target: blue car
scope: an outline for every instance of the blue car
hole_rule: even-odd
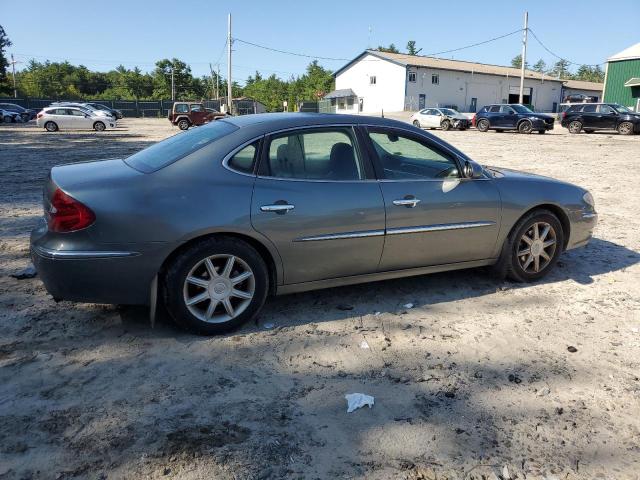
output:
[[[552,116],[534,112],[526,106],[519,104],[497,104],[483,107],[476,115],[473,120],[473,124],[479,131],[484,132],[491,130],[501,131],[502,130],[516,130],[520,133],[527,134],[536,131],[541,134],[554,128],[554,119]]]

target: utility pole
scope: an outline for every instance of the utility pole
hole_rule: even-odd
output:
[[[11,61],[13,77],[14,99],[15,98],[17,98],[17,89],[16,85],[15,68],[15,64],[20,62],[14,60],[14,56],[15,55],[11,54]]]
[[[219,89],[220,69],[220,65],[218,62],[217,66],[216,83],[216,100],[219,100],[220,97],[219,92],[220,92]]]
[[[519,93],[519,103],[523,104],[524,88],[525,69],[526,61],[527,42],[528,26],[528,12],[525,11],[524,18],[523,43],[521,59],[521,73]]]
[[[227,112],[231,114],[233,109],[232,106],[232,53],[232,46],[231,23],[231,15],[229,12],[228,17],[228,27],[227,50]]]
[[[214,95],[215,86],[214,83],[214,74],[213,70],[212,65],[213,64],[209,63],[211,78],[211,86],[212,90],[211,94],[213,98]]]
[[[175,93],[174,74],[174,68],[172,64],[171,69],[171,100],[174,101],[175,101]]]

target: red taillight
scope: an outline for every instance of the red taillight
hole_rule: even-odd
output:
[[[473,127],[474,126],[475,128],[476,124],[476,115],[474,114],[471,121]]]
[[[95,215],[92,210],[80,202],[68,195],[58,188],[57,188],[52,196],[50,209],[46,214],[48,226],[49,230],[55,232],[70,232],[82,229],[91,225],[95,220]]]
[[[568,112],[564,111],[562,113],[562,118],[564,119],[566,117],[567,113]]]

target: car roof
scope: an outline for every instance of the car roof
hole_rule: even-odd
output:
[[[233,124],[239,127],[247,127],[252,126],[259,127],[263,127],[265,132],[273,130],[308,126],[329,125],[353,125],[360,124],[408,128],[407,123],[385,118],[376,117],[361,115],[352,115],[316,113],[306,113],[297,112],[293,113],[266,113],[228,117],[222,120]]]

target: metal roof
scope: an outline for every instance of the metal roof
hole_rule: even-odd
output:
[[[323,97],[325,99],[340,98],[356,96],[355,92],[350,88],[346,89],[341,89],[335,90],[329,93]]]
[[[622,51],[608,58],[608,61],[617,61],[635,59],[640,59],[640,43],[636,43],[638,44],[633,45]]]
[[[640,78],[636,77],[632,78],[631,78],[623,85],[626,87],[633,87],[640,86]]]
[[[430,68],[484,74],[512,77],[520,77],[521,72],[519,68],[479,63],[457,60],[451,60],[438,58],[413,55],[382,52],[375,50],[367,50],[335,72],[336,76],[355,62],[367,54],[395,63],[401,66],[425,67]],[[564,80],[555,78],[548,75],[530,70],[525,70],[525,78],[559,82],[564,82]]]
[[[603,91],[604,87],[603,83],[585,81],[577,80],[565,80],[563,85],[567,88],[587,90],[598,91]]]

